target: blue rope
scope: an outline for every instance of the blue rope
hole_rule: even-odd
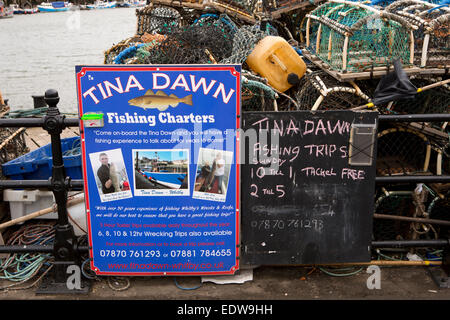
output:
[[[220,18],[220,20],[230,27],[230,28],[234,33],[238,31],[238,29],[235,24],[231,21],[230,20],[228,17],[228,16],[225,15]]]
[[[176,278],[177,277],[174,277],[174,281],[176,286],[180,289],[185,290],[195,290],[199,288],[204,284],[202,283],[199,285],[195,287],[188,288],[180,286],[177,281]]]
[[[430,9],[426,11],[428,12],[428,13],[433,11],[436,10],[441,9],[439,8],[450,6],[447,4],[442,4],[438,6]],[[448,2],[450,2],[449,0]]]
[[[130,58],[134,56],[139,48],[143,46],[145,44],[138,44],[133,46],[132,46],[125,49],[117,55],[113,62],[115,64],[122,64],[124,59]]]

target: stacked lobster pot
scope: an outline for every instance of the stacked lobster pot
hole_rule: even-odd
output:
[[[412,67],[414,60],[414,46],[413,31],[416,27],[400,16],[359,3],[346,1],[332,0],[320,6],[307,15],[306,26],[306,47],[303,54],[339,80],[359,79],[368,78],[372,75],[376,75],[378,71],[385,71],[396,59],[400,59],[405,67]]]
[[[340,82],[321,69],[312,71],[311,68],[308,73],[304,76],[302,87],[295,93],[295,98],[298,104],[300,110],[344,110],[360,106],[370,102],[370,97],[365,94],[353,80],[351,83],[345,82]]]
[[[446,69],[450,68],[450,7],[446,6],[438,5],[423,1],[417,0],[401,0],[393,3],[384,9],[388,12],[393,13],[405,19],[418,28],[414,29],[414,44],[415,46],[414,65],[427,69],[438,68],[438,70],[433,70],[433,74],[444,73]]]
[[[300,27],[302,35],[302,54],[310,62],[309,69],[295,95],[300,110],[339,110],[348,109],[367,110],[371,109],[386,114],[433,114],[450,112],[450,91],[448,79],[450,53],[449,36],[449,7],[416,0],[387,1],[383,8],[357,2],[331,0],[317,7],[306,15]],[[449,135],[447,122],[413,123],[380,123],[377,142],[377,176],[432,175],[446,175],[450,174],[449,147]],[[449,184],[405,184],[379,185],[375,197],[375,214],[386,215],[438,219],[450,221]],[[436,225],[396,220],[374,219],[373,239],[380,240],[432,238],[445,237],[450,229]],[[396,60],[401,62],[402,69],[418,92],[410,99],[402,98],[374,105],[373,100],[381,78],[392,70]]]
[[[243,111],[348,110],[375,110],[383,114],[425,114],[450,113],[449,59],[450,7],[417,0],[374,0],[370,3],[340,0],[203,0],[152,0],[149,6],[136,10],[137,20],[136,34],[114,46],[105,53],[105,63],[124,64],[242,64],[241,99]],[[414,123],[378,123],[377,153],[377,176],[420,175],[450,175],[450,158],[449,127],[446,122]],[[405,184],[379,185],[375,195],[375,213],[387,215],[450,220],[450,185]],[[373,233],[374,240],[437,238],[450,230],[441,226],[407,221],[375,219]],[[399,65],[411,84],[413,100],[404,97],[381,102],[376,99],[381,79]],[[300,71],[294,70],[301,65]]]

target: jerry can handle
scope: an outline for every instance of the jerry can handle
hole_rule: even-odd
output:
[[[284,64],[275,54],[271,54],[270,56],[277,65],[278,63],[278,67],[279,65],[283,71],[287,72],[287,68]]]

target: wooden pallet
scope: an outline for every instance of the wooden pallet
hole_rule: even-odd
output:
[[[302,1],[292,0],[294,1],[289,1],[282,4],[280,7],[272,9],[270,15],[272,19],[276,19],[280,18],[282,14],[287,13],[294,10],[304,8],[310,6],[314,6],[324,1],[320,0],[306,1]]]
[[[170,7],[187,8],[196,9],[202,11],[206,11],[211,8],[219,12],[227,14],[231,16],[252,24],[256,24],[257,20],[251,13],[245,12],[240,8],[233,6],[229,4],[223,3],[217,1],[201,2],[173,1],[168,0],[152,0],[152,5],[161,5]]]
[[[320,59],[316,56],[312,54],[306,49],[302,49],[302,53],[304,57],[320,68],[339,81],[344,82],[359,80],[363,80],[375,78],[379,78],[387,74],[388,72],[393,70],[393,67],[389,68],[385,67],[374,67],[372,71],[356,72],[344,72],[332,70],[331,66]],[[408,76],[415,75],[441,75],[449,72],[448,70],[439,68],[429,68],[429,69],[414,66],[402,68],[403,70]]]
[[[25,141],[28,148],[32,151],[51,143],[51,138],[47,131],[42,128],[38,127],[32,127],[26,129],[25,134]],[[70,127],[62,131],[61,135],[61,139],[68,138],[76,136],[79,136],[79,128],[74,127]]]
[[[239,19],[249,23],[254,25],[257,21],[255,17],[253,15],[243,11],[240,9],[230,5],[214,1],[208,3],[207,6],[211,7],[220,12]]]
[[[195,9],[199,10],[203,10],[205,6],[203,3],[199,2],[182,1],[160,0],[152,0],[151,3],[155,5],[162,5],[170,7],[183,7]]]

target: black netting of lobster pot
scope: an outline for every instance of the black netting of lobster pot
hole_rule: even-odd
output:
[[[422,134],[413,130],[402,128],[390,128],[379,132],[377,143],[377,162],[376,167],[377,171],[377,175],[401,175],[427,172],[431,153],[431,147],[426,137]]]
[[[25,129],[23,128],[18,129],[4,128],[0,128],[0,139],[2,143],[0,150],[0,165],[13,160],[29,151],[29,149],[26,145],[25,136]],[[0,179],[6,179],[1,170],[0,171]]]
[[[260,40],[269,35],[277,35],[276,29],[272,28],[266,28],[265,30],[261,30],[261,24],[255,24],[250,26],[246,25],[241,26],[234,34],[233,41],[232,50],[232,54],[228,57],[222,60],[221,63],[242,63],[244,69],[249,69],[245,62],[247,58],[252,51]]]
[[[232,54],[233,35],[233,30],[222,25],[216,22],[206,22],[204,23],[197,23],[186,27],[168,26],[160,28],[157,33],[167,36],[165,40],[158,44],[148,48],[148,53],[142,58],[141,63],[156,64],[209,64],[216,63]]]
[[[301,80],[298,91],[294,94],[300,110],[344,110],[360,106],[368,103],[368,96],[348,84],[340,82],[323,71],[314,71],[304,75]]]
[[[401,100],[393,102],[391,106],[387,106],[392,113],[403,114],[433,114],[450,113],[450,86],[446,84],[417,93],[413,99]],[[411,81],[418,89],[441,81],[441,79],[411,79]],[[442,129],[444,122],[432,122],[430,125],[437,128]]]
[[[443,148],[443,153],[442,170],[442,174],[446,175],[450,175],[450,143]],[[448,132],[449,133],[450,135],[450,132]]]
[[[450,20],[447,15],[446,21],[437,25],[430,34],[429,47],[427,53],[428,55],[426,63],[426,67],[436,67],[441,68],[446,67],[448,68],[450,64]]]
[[[408,191],[393,191],[386,193],[380,193],[377,197],[375,204],[375,213],[387,215],[406,216],[411,216],[411,213],[414,212],[414,207],[412,197],[412,192]],[[409,239],[410,222],[397,220],[374,218],[373,223],[373,240],[377,241]]]
[[[161,28],[171,26],[178,26],[180,23],[181,15],[176,9],[171,7],[161,6],[153,7],[149,6],[136,11],[137,19],[137,28],[136,35],[142,35],[147,32],[151,34],[155,32]]]
[[[450,8],[446,5],[441,5],[437,3],[433,4],[432,1],[408,0],[398,0],[389,5],[385,9],[405,19],[415,26],[413,33],[414,45],[414,65],[424,68],[447,68],[450,64]]]

